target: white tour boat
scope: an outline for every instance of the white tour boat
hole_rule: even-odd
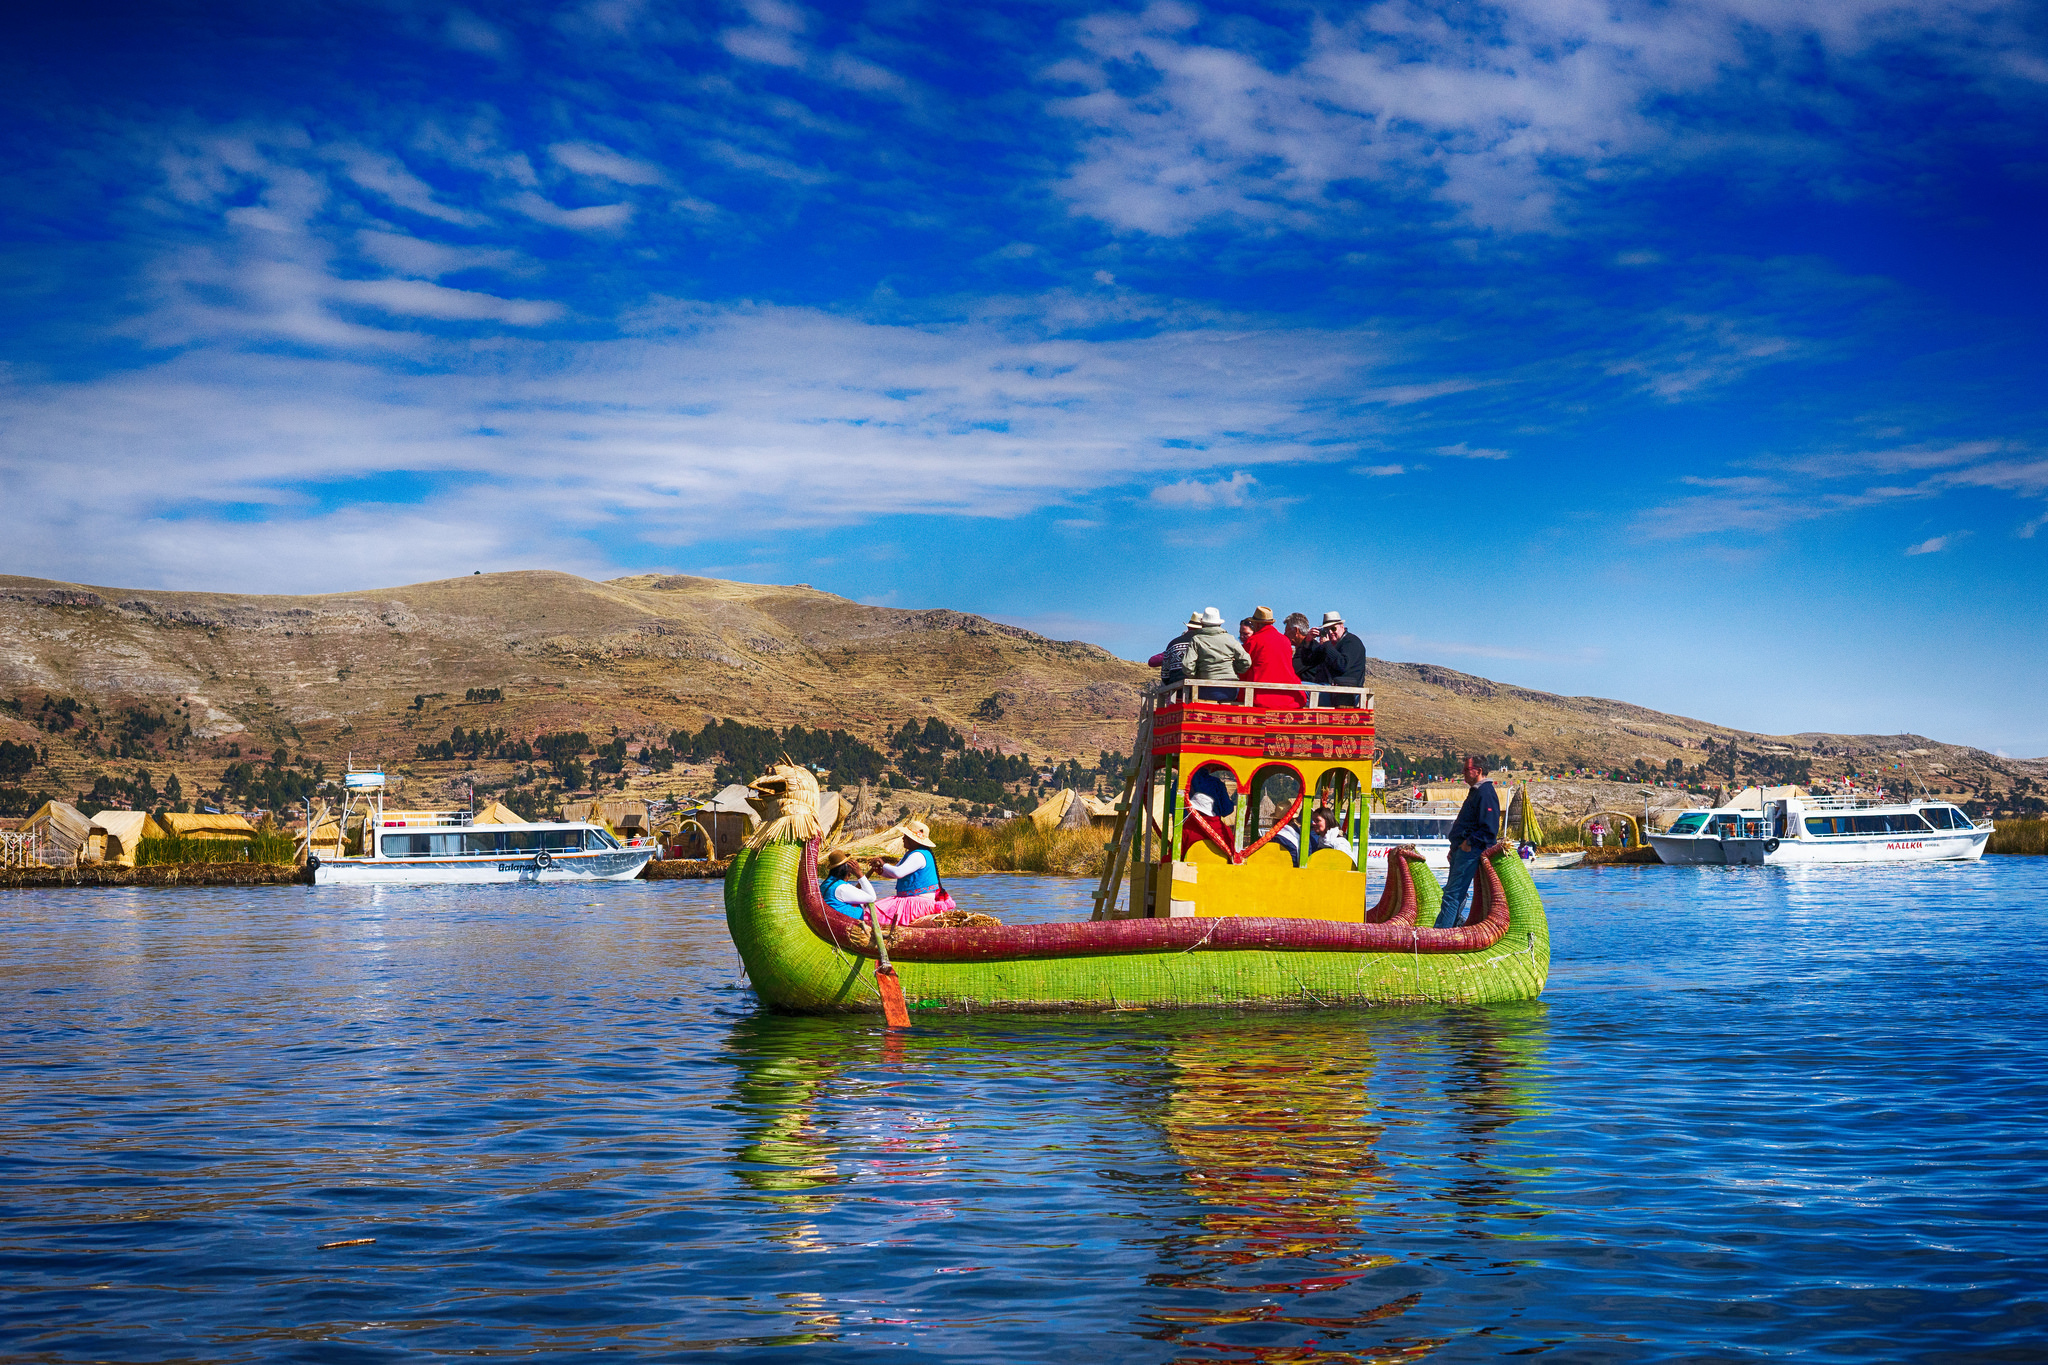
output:
[[[1441,878],[1448,875],[1450,855],[1449,831],[1456,818],[1455,814],[1403,813],[1375,812],[1369,815],[1365,871],[1384,876],[1388,851],[1394,847],[1411,846],[1422,856],[1427,866]]]
[[[526,883],[634,879],[659,850],[652,839],[621,842],[601,826],[587,822],[474,823],[470,811],[397,811],[384,809],[385,776],[380,772],[349,771],[342,776],[347,800],[338,827],[344,833],[359,810],[362,829],[359,854],[308,858],[315,884]]]
[[[1981,859],[1994,826],[1975,824],[1963,810],[1946,801],[1894,801],[1868,797],[1808,794],[1796,787],[1744,791],[1730,805],[1684,812],[1667,831],[1648,831],[1647,838],[1665,864],[1816,864],[1967,861]]]

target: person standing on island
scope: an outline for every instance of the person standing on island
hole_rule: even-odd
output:
[[[1451,846],[1449,874],[1435,928],[1456,928],[1463,921],[1471,885],[1485,851],[1499,840],[1502,810],[1495,786],[1486,779],[1487,769],[1468,755],[1462,775],[1470,790],[1448,835]]]

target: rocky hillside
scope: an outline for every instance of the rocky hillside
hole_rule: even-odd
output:
[[[558,730],[653,741],[721,717],[762,725],[842,728],[874,744],[906,720],[938,716],[979,746],[1051,761],[1128,748],[1145,669],[1089,644],[1057,641],[969,614],[867,607],[813,588],[646,575],[598,583],[557,572],[491,574],[382,590],[300,597],[137,591],[0,576],[0,740],[37,751],[29,771],[0,772],[0,786],[75,795],[104,774],[161,791],[173,775],[187,793],[216,786],[228,765],[261,757],[334,773],[348,757],[384,763],[437,786],[473,774],[487,785],[504,785],[513,765],[469,758],[418,760],[418,748],[463,727],[528,739]],[[1609,700],[1552,696],[1429,665],[1374,661],[1383,743],[1416,755],[1479,749],[1545,769],[1698,766],[1713,745],[1736,744],[1746,763],[1808,759],[1816,777],[1896,765],[1916,785],[1978,795],[2048,778],[2044,768],[1914,736],[1755,735]],[[701,789],[710,773],[679,768],[632,783],[650,794]]]

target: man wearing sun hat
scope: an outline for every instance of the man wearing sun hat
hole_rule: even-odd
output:
[[[1182,632],[1167,644],[1166,649],[1148,659],[1148,664],[1160,670],[1159,681],[1162,686],[1173,686],[1185,680],[1188,674],[1188,659],[1189,647],[1194,635],[1203,626],[1203,615],[1198,609],[1192,612]]]
[[[1227,630],[1221,612],[1211,605],[1200,614],[1200,625],[1191,638],[1188,649],[1188,674],[1192,679],[1226,681],[1234,684],[1243,673],[1251,670],[1252,658],[1235,634]],[[1201,688],[1198,694],[1203,700],[1228,702],[1238,699],[1238,689],[1232,688]]]
[[[1340,612],[1331,609],[1323,614],[1322,625],[1315,631],[1308,647],[1308,657],[1315,672],[1315,680],[1342,687],[1364,687],[1367,655],[1363,640],[1349,631]],[[1320,705],[1328,707],[1358,707],[1361,703],[1359,696],[1346,694],[1325,694],[1319,700]]]

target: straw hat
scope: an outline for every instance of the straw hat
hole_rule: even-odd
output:
[[[1199,618],[1200,625],[1220,627],[1224,625],[1224,620],[1217,607],[1211,606],[1204,609]]]
[[[918,845],[930,850],[937,850],[929,826],[922,819],[913,819],[902,826],[902,834],[906,842]]]
[[[1204,624],[1204,617],[1201,609],[1196,609],[1191,611],[1190,615],[1186,623],[1190,627],[1198,627]]]
[[[837,849],[827,854],[824,867],[825,873],[830,874],[842,868],[852,860],[849,854],[843,849]]]
[[[1344,624],[1344,619],[1339,611],[1330,610],[1323,613],[1322,623],[1325,627],[1335,624]]]
[[[1271,607],[1263,606],[1257,606],[1249,619],[1255,623],[1262,626],[1273,622],[1275,618]]]

